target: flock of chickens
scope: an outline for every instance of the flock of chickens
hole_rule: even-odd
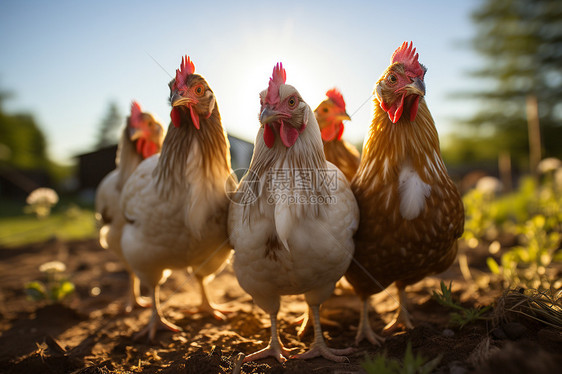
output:
[[[260,125],[249,170],[238,184],[232,173],[228,144],[215,95],[204,78],[196,73],[193,62],[186,55],[170,84],[171,123],[164,138],[164,128],[134,102],[123,133],[117,157],[117,168],[102,181],[96,194],[96,212],[101,221],[100,244],[119,256],[130,272],[130,295],[126,310],[130,311],[135,305],[152,307],[152,316],[148,324],[136,337],[148,336],[151,341],[159,328],[181,330],[161,314],[159,289],[171,269],[190,268],[201,287],[202,296],[199,311],[210,313],[218,319],[227,318],[208,299],[205,283],[223,267],[233,252],[233,267],[240,285],[271,318],[271,339],[266,348],[244,357],[249,361],[271,356],[282,362],[291,357],[306,359],[319,356],[338,362],[344,361],[352,349],[330,349],[323,338],[318,308],[332,293],[337,281],[344,275],[363,302],[356,342],[365,339],[378,346],[384,339],[371,329],[368,316],[370,295],[380,292],[393,283],[397,285],[400,305],[395,318],[384,330],[413,327],[407,311],[405,287],[449,267],[457,254],[457,239],[463,233],[464,215],[460,194],[448,175],[440,153],[438,134],[424,98],[426,68],[418,62],[418,55],[412,45],[405,42],[391,56],[391,63],[376,84],[373,119],[360,156],[356,149],[342,139],[343,121],[349,119],[341,93],[335,89],[328,90],[326,99],[313,111],[294,87],[286,83],[286,72],[280,62],[275,66],[267,88],[260,93]],[[301,328],[313,326],[314,340],[307,352],[295,355],[282,344],[276,329],[281,295],[304,294],[309,310]],[[139,280],[151,290],[150,301],[140,295]]]

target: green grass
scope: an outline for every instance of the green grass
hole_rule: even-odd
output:
[[[452,281],[447,287],[442,279],[440,283],[441,293],[433,291],[433,298],[441,305],[449,308],[454,311],[450,313],[451,322],[461,328],[468,324],[480,319],[483,319],[482,315],[489,310],[491,306],[476,308],[464,308],[458,301],[453,299],[452,290]]]
[[[427,374],[432,373],[439,364],[442,357],[438,356],[429,361],[424,358],[419,353],[414,355],[411,345],[411,342],[408,342],[403,360],[386,357],[386,352],[378,353],[374,356],[366,358],[361,364],[364,370],[369,374]]]
[[[85,208],[81,208],[74,204],[70,204],[57,209],[49,216],[43,219],[39,219],[32,215],[26,215],[22,214],[9,217],[4,216],[0,218],[0,246],[12,247],[45,241],[54,237],[63,240],[71,240],[93,238],[97,237],[97,234],[93,210]]]

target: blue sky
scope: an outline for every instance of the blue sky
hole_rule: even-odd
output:
[[[224,126],[229,133],[253,142],[258,126],[259,92],[266,87],[274,64],[281,60],[287,71],[287,83],[294,85],[313,109],[323,100],[326,90],[335,86],[342,90],[350,115],[355,112],[344,133],[346,140],[361,144],[371,120],[372,106],[371,101],[357,110],[371,94],[375,83],[387,66],[392,52],[405,40],[412,40],[420,55],[419,61],[428,67],[426,99],[442,138],[455,130],[453,118],[468,113],[474,107],[450,97],[453,93],[474,88],[474,83],[465,73],[480,61],[465,44],[475,32],[469,15],[480,3],[476,1],[346,1],[209,1],[205,2],[175,1],[144,2],[123,0],[93,2],[77,1],[1,0],[0,8],[0,89],[13,92],[15,96],[4,104],[7,111],[32,113],[47,137],[50,153],[57,161],[70,162],[72,156],[91,150],[110,101],[116,102],[122,114],[127,115],[132,99],[138,100],[144,110],[152,112],[167,125],[169,121],[168,83],[185,53],[190,55],[198,73],[205,77],[216,95]]]

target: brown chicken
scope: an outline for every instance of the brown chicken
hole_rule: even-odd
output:
[[[382,339],[371,329],[368,316],[369,296],[382,291],[394,281],[398,289],[400,307],[394,320],[388,324],[385,330],[392,331],[400,327],[413,328],[406,306],[405,287],[419,281],[428,275],[444,271],[451,265],[457,255],[457,240],[462,234],[464,223],[464,211],[459,192],[449,176],[440,154],[438,134],[424,98],[425,92],[424,76],[427,69],[418,62],[418,55],[412,45],[405,42],[393,54],[390,65],[376,84],[374,104],[374,116],[364,147],[360,167],[352,182],[352,188],[360,208],[360,223],[355,238],[356,249],[354,260],[345,275],[363,302],[356,343],[366,338],[373,344],[379,344]]]
[[[346,105],[342,95],[338,89],[334,88],[326,92],[327,98],[317,106],[314,112],[320,128],[324,147],[324,151],[327,161],[331,162],[341,170],[349,181],[351,181],[359,166],[360,160],[360,155],[357,149],[352,145],[341,138],[344,130],[343,120],[351,120],[346,111]]]

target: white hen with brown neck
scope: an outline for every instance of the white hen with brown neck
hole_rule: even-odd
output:
[[[139,278],[152,288],[153,314],[149,325],[138,336],[146,334],[153,340],[157,327],[165,327],[174,331],[180,329],[166,320],[160,313],[158,290],[161,283],[165,280],[164,273],[165,269],[191,268],[202,288],[201,310],[213,313],[218,318],[224,318],[208,301],[204,283],[205,279],[220,269],[230,255],[231,249],[227,239],[226,224],[229,201],[226,192],[225,185],[232,182],[229,178],[231,172],[228,141],[222,127],[219,111],[212,91],[203,77],[194,73],[194,65],[186,57],[170,86],[171,91],[172,121],[164,142],[161,155],[147,159],[135,171],[125,186],[121,202],[125,216],[128,222],[124,229],[122,244],[124,256]]]
[[[271,342],[265,349],[246,357],[246,361],[272,356],[283,362],[290,353],[281,343],[277,330],[277,317],[281,295],[304,294],[312,313],[315,335],[310,351],[294,357],[307,358],[322,356],[333,361],[343,361],[349,350],[335,350],[327,347],[322,336],[318,310],[320,304],[330,296],[336,283],[347,269],[354,250],[352,238],[358,224],[358,207],[344,174],[325,159],[319,127],[312,111],[295,88],[285,83],[285,71],[279,63],[275,68],[268,89],[259,94],[262,106],[260,117],[261,127],[256,138],[254,154],[247,174],[241,182],[236,201],[231,204],[229,215],[229,230],[231,242],[235,248],[234,269],[240,284],[253,298],[256,303],[271,316]]]
[[[140,284],[124,258],[122,252],[121,243],[122,229],[126,222],[119,205],[122,190],[125,183],[133,172],[144,159],[160,151],[164,135],[163,127],[150,113],[142,112],[141,107],[136,101],[131,104],[131,114],[127,119],[127,123],[122,133],[118,147],[116,159],[116,169],[109,173],[100,183],[96,191],[95,205],[97,222],[99,227],[99,241],[101,246],[117,255],[127,269],[130,275],[130,285],[128,301],[125,306],[125,312],[131,312],[134,306],[146,306],[150,305],[140,295]]]

